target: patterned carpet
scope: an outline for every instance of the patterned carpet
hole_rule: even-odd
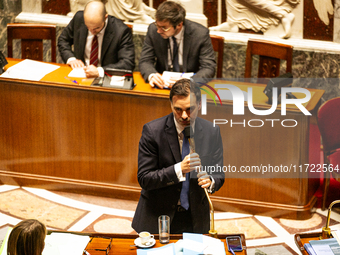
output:
[[[98,197],[77,194],[57,192],[51,192],[46,190],[4,185],[0,185],[0,231],[8,225],[13,226],[23,219],[32,218],[38,219],[47,225],[48,229],[64,230],[86,232],[123,233],[135,233],[131,227],[131,223],[137,203],[138,202],[117,199]],[[221,212],[215,213],[215,225],[218,233],[244,233],[246,238],[247,254],[254,254],[258,255],[271,254],[301,254],[297,248],[294,241],[294,234],[303,232],[318,231],[325,225],[327,212],[317,209],[312,218],[307,220],[302,221],[272,218],[268,217],[233,213]],[[337,212],[332,212],[331,229],[340,229],[340,216]]]

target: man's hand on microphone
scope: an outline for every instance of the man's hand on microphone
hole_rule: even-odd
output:
[[[205,172],[200,172],[197,174],[198,180],[198,184],[203,188],[209,188],[211,184],[212,183],[210,178],[208,174]]]
[[[183,175],[184,175],[189,172],[194,171],[196,168],[197,167],[201,166],[201,161],[198,154],[197,153],[193,153],[186,156],[181,163],[181,167]]]

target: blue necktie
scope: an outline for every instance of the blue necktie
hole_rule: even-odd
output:
[[[186,173],[186,182],[185,180],[182,184],[182,188],[181,192],[180,197],[181,206],[187,210],[188,210],[189,206],[189,185],[190,177],[189,173]],[[182,161],[185,157],[185,156],[189,154],[190,153],[190,149],[189,142],[187,138],[184,134],[184,130],[183,133],[182,131],[183,135],[182,154]]]
[[[179,66],[178,53],[178,47],[177,42],[175,37],[172,37],[173,45],[173,60],[172,58],[173,70],[175,72],[179,72],[180,70]]]

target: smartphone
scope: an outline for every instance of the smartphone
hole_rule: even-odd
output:
[[[226,236],[226,241],[229,252],[230,251],[233,250],[231,251],[238,252],[243,251],[242,243],[241,240],[240,236],[228,236],[227,238]]]

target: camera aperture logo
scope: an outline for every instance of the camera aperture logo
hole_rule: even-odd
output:
[[[244,115],[245,109],[245,102],[247,101],[248,110],[253,114],[259,116],[268,116],[274,113],[277,109],[279,101],[278,94],[278,90],[275,86],[273,89],[273,98],[271,107],[267,109],[255,109],[253,102],[253,88],[249,86],[247,92],[243,91],[237,86],[229,84],[217,84],[213,87],[209,85],[205,84],[200,89],[206,92],[206,94],[202,94],[201,106],[201,114],[207,116],[207,93],[217,105],[214,95],[209,91],[203,87],[205,86],[214,92],[214,93],[219,100],[221,106],[222,104],[221,98],[231,100],[233,101],[233,115]],[[280,104],[281,110],[281,116],[286,116],[287,112],[287,105],[295,105],[304,115],[308,116],[312,114],[307,110],[303,104],[309,102],[311,95],[310,91],[304,88],[290,87],[282,87],[281,92]],[[298,125],[297,119],[273,119],[269,118],[253,119],[240,121],[236,122],[231,119],[220,118],[213,120],[214,125],[222,125],[229,124],[231,128],[234,126],[263,127],[266,123],[274,127],[279,122],[282,127],[294,127]],[[296,93],[304,94],[305,98],[287,98],[287,94]]]

